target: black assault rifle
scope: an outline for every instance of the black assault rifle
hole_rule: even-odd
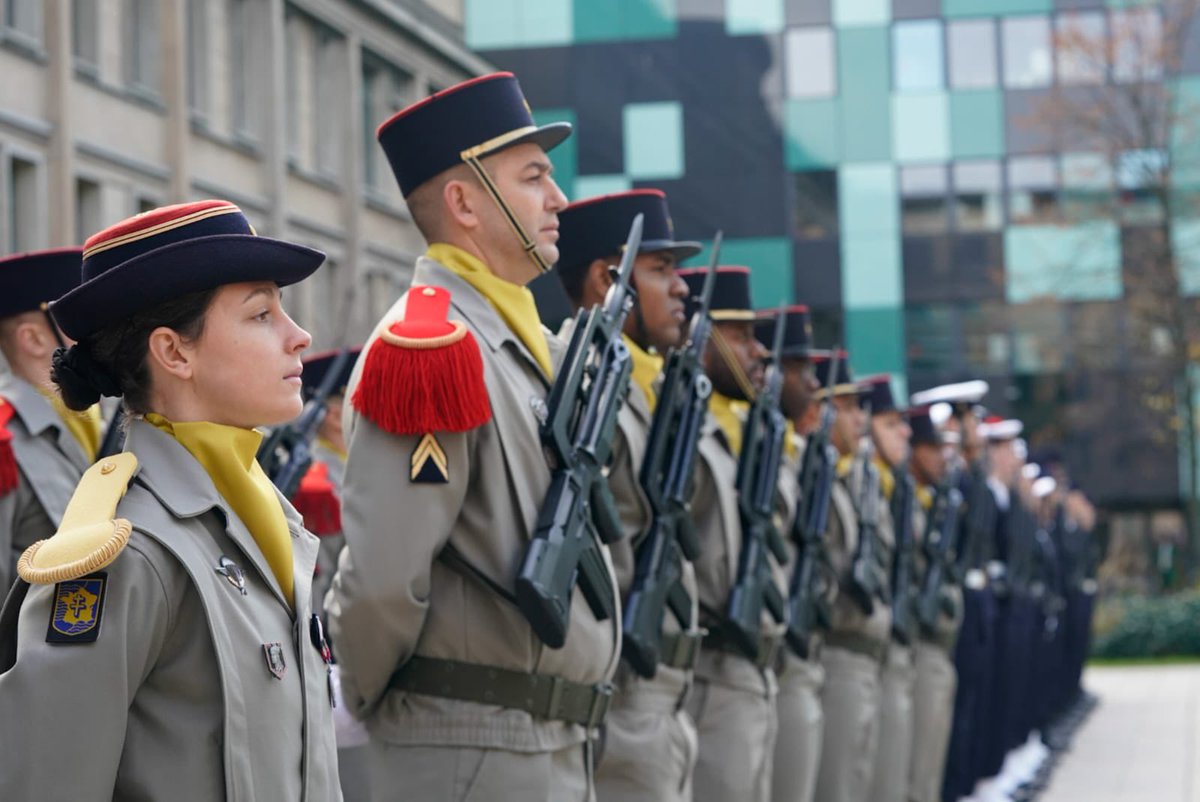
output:
[[[953,469],[939,486],[935,500],[927,520],[922,546],[926,559],[926,571],[917,604],[917,617],[922,631],[928,636],[936,635],[939,613],[944,612],[953,615],[955,611],[950,597],[946,595],[945,588],[956,581],[956,541],[963,498],[958,486],[958,473]]]
[[[297,418],[272,430],[260,445],[256,458],[268,477],[284,497],[291,499],[296,494],[300,483],[312,464],[312,443],[327,413],[329,397],[333,392],[352,354],[349,348],[343,347],[331,364],[322,381]]]
[[[880,482],[878,470],[873,461],[874,451],[872,437],[868,434],[862,438],[860,450],[860,492],[855,504],[858,514],[858,540],[852,561],[850,581],[847,588],[852,599],[857,603],[863,614],[869,616],[873,613],[875,598],[888,604],[889,598],[886,574],[882,565],[878,547],[878,526],[880,503]],[[871,412],[868,407],[867,416],[869,422]]]
[[[786,546],[774,523],[775,499],[787,424],[778,406],[782,385],[781,357],[785,322],[785,308],[781,306],[776,320],[771,359],[762,390],[755,395],[743,428],[742,447],[739,455],[736,484],[742,533],[742,543],[737,576],[729,597],[724,625],[728,634],[747,657],[753,660],[759,659],[761,619],[764,606],[775,621],[782,623],[786,620],[786,602],[773,577],[768,552],[782,565],[789,559]]]
[[[898,468],[891,504],[895,535],[895,551],[893,557],[891,578],[892,600],[891,606],[892,616],[891,632],[894,639],[899,643],[906,646],[911,645],[915,639],[915,610],[916,592],[914,586],[914,552],[913,517],[915,497],[915,485],[906,461]]]
[[[836,412],[832,398],[832,389],[837,377],[839,354],[835,347],[819,426],[808,438],[799,476],[799,502],[790,532],[798,554],[790,582],[788,624],[785,637],[793,652],[802,659],[808,659],[811,636],[817,627],[828,630],[832,625],[832,611],[822,583],[836,581],[822,576],[822,569],[826,567],[825,538],[832,487],[836,474],[837,452],[830,442],[830,435]]]
[[[627,395],[632,367],[631,354],[622,339],[622,328],[635,297],[629,282],[641,242],[643,216],[635,216],[622,258],[603,302],[577,313],[568,349],[547,401],[547,417],[541,427],[541,440],[554,462],[550,486],[537,519],[534,535],[524,556],[515,584],[517,604],[540,639],[551,648],[561,648],[565,642],[573,591],[577,583],[596,619],[605,620],[616,612],[615,596],[600,544],[615,542],[623,533],[604,472],[609,459],[618,413]]]
[[[710,262],[685,345],[670,350],[638,480],[650,504],[652,516],[648,533],[637,549],[634,576],[623,614],[623,655],[636,672],[647,679],[655,676],[661,652],[663,613],[668,606],[685,633],[693,629],[692,600],[682,583],[683,559],[694,560],[699,556],[700,546],[691,516],[690,501],[697,444],[713,387],[703,368],[703,359],[712,326],[709,311],[722,237],[719,231],[714,240]]]

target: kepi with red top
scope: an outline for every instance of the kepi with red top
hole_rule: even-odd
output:
[[[64,248],[17,254],[0,259],[0,319],[26,312],[40,310],[79,285],[81,276],[82,248]]]
[[[829,381],[834,362],[833,357],[835,352],[826,350],[815,350],[810,353],[810,359],[814,366],[815,377],[821,387],[815,397],[824,398],[831,394],[836,397],[843,396],[860,395],[863,391],[863,385],[854,381],[849,362],[849,353],[844,350],[837,350],[837,365],[831,390]]]
[[[676,240],[665,193],[657,189],[637,189],[629,191],[604,195],[574,202],[559,214],[559,258],[555,270],[561,274],[586,270],[594,260],[619,255],[627,239],[632,221],[637,214],[643,214],[643,235],[638,253],[670,252],[678,262],[695,255],[703,249],[699,242]]]
[[[809,308],[804,305],[794,305],[785,308],[784,337],[781,358],[808,359],[813,349],[813,340],[811,319]],[[770,309],[757,312],[755,323],[755,338],[767,348],[772,347],[773,342],[775,319],[780,310]]]
[[[869,404],[870,411],[873,416],[896,411],[901,411],[896,403],[891,384],[891,376],[887,374],[877,374],[861,379],[862,391],[859,402],[865,407]]]
[[[180,296],[233,283],[270,280],[280,286],[296,283],[313,273],[325,261],[324,253],[304,246],[257,235],[244,213],[233,203],[222,200],[207,200],[159,208],[131,217],[90,237],[83,247],[82,283],[50,305],[53,316],[66,335],[77,341],[128,316]]]
[[[477,342],[462,322],[448,320],[450,293],[441,287],[413,286],[407,294],[404,318],[387,326],[367,351],[361,378],[351,400],[354,408],[386,432],[399,435],[466,431],[481,426],[492,417],[486,386],[482,359]]]
[[[757,318],[751,302],[750,270],[747,266],[725,265],[717,267],[710,307],[710,318],[716,322],[731,321],[752,322]],[[708,267],[689,267],[677,271],[677,275],[685,281],[689,289],[686,312],[690,319],[696,311]]]

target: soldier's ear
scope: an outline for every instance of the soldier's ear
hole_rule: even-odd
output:
[[[40,312],[17,324],[13,331],[12,339],[21,351],[36,359],[49,359],[57,346],[57,342],[48,322]]]
[[[603,258],[592,260],[587,269],[585,281],[585,306],[603,298],[612,283],[612,279],[609,268],[613,261]]]
[[[472,191],[472,186],[466,181],[456,179],[447,181],[442,188],[442,199],[444,208],[450,217],[461,227],[468,230],[473,230],[479,227],[480,222],[476,207],[478,200],[478,193]]]
[[[152,331],[148,337],[147,361],[152,375],[162,372],[182,380],[190,379],[194,372],[193,351],[189,349],[181,335],[172,328],[161,326]]]

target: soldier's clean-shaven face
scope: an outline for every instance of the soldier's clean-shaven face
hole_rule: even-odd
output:
[[[816,379],[811,363],[806,359],[786,357],[782,360],[783,376],[783,384],[781,398],[781,409],[785,417],[794,422],[807,418],[810,407],[817,406],[812,403],[815,392],[821,387]]]
[[[764,361],[768,350],[755,338],[753,323],[748,321],[715,321],[713,327],[713,335],[706,348],[706,372],[712,381],[715,391],[736,400],[749,400],[736,375],[734,367],[730,366],[717,345],[717,337],[722,338],[745,377],[756,390],[761,387],[764,375]]]
[[[638,254],[634,264],[632,282],[637,295],[637,305],[627,318],[623,331],[645,350],[653,349],[664,356],[670,348],[680,345],[688,323],[685,311],[685,303],[688,291],[686,283],[676,273],[677,263],[671,251],[656,251]],[[608,258],[595,260],[588,268],[587,283],[583,297],[583,305],[588,306],[601,301],[612,283],[610,268],[619,264],[621,255],[615,254]]]
[[[887,411],[871,416],[871,433],[880,456],[890,467],[897,467],[903,462],[908,453],[908,444],[911,437],[911,430],[905,417],[898,410]]]
[[[833,428],[832,440],[841,455],[848,455],[855,451],[861,438],[865,431],[866,416],[864,411],[859,404],[858,395],[851,394],[834,397],[833,402],[837,412]]]

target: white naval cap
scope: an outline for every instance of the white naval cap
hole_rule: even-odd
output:
[[[931,405],[942,402],[951,404],[960,403],[976,404],[986,395],[989,389],[988,383],[983,380],[973,380],[971,381],[941,385],[912,394],[910,401],[912,405],[917,406]]]
[[[939,402],[930,406],[929,416],[933,424],[940,428],[953,416],[953,408],[949,403],[943,402]]]
[[[989,418],[979,425],[978,432],[980,436],[990,442],[997,443],[1014,440],[1020,436],[1023,430],[1023,424],[1020,420],[1012,419]]]
[[[1057,489],[1057,481],[1051,476],[1047,475],[1039,478],[1033,482],[1032,488],[1032,492],[1035,497],[1040,499],[1050,495]]]
[[[1041,475],[1041,467],[1036,463],[1027,463],[1021,467],[1021,472],[1024,477],[1029,480],[1035,480]]]

